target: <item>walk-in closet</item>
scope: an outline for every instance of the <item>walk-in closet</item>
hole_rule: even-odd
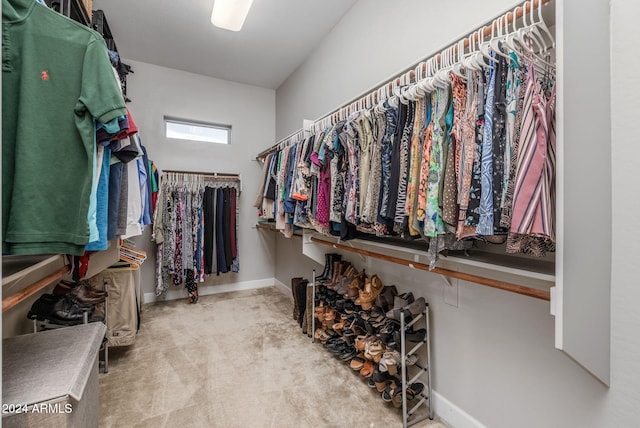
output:
[[[2,0],[2,427],[139,427],[402,428],[631,427],[640,419],[639,292],[635,285],[638,231],[633,225],[639,202],[633,197],[640,175],[634,165],[640,103],[637,91],[640,5],[630,0],[469,0],[433,1],[403,0],[183,0]]]

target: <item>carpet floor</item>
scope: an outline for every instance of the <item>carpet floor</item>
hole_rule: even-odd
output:
[[[319,343],[312,343],[292,319],[292,301],[275,287],[202,296],[194,306],[184,300],[170,301],[145,305],[142,314],[142,325],[134,346],[110,349],[109,373],[100,374],[100,427],[155,427],[291,428],[348,427],[353,428],[402,427],[402,412],[383,402],[375,389],[368,388],[366,381],[341,361],[335,358]],[[445,428],[441,422],[425,420],[414,427]]]

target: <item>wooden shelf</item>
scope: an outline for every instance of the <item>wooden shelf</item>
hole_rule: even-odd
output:
[[[275,222],[257,222],[255,226],[257,230],[258,229],[273,231],[278,231],[279,233],[279,229],[276,229],[276,225]],[[302,230],[297,230],[293,232],[294,237],[295,236],[299,236],[301,237],[303,235]]]

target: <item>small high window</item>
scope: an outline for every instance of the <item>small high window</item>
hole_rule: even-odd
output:
[[[165,136],[168,138],[224,144],[230,144],[230,138],[231,126],[208,123],[182,119],[177,119],[164,117],[165,127]]]

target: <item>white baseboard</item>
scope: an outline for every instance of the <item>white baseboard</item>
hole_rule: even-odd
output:
[[[291,298],[292,302],[294,300],[291,291],[291,287],[280,281],[276,278],[274,278],[274,284],[278,290],[287,296]]]
[[[198,295],[201,296],[221,293],[235,291],[254,289],[272,286],[277,284],[278,281],[273,278],[267,278],[263,279],[216,285],[198,286]],[[157,301],[161,301],[183,299],[188,297],[188,293],[184,287],[179,288],[171,287],[165,296],[156,297],[155,293],[144,293],[144,303],[151,303]]]
[[[432,391],[433,397],[432,403],[435,414],[448,425],[454,428],[486,428],[486,426],[447,399],[436,391]]]

